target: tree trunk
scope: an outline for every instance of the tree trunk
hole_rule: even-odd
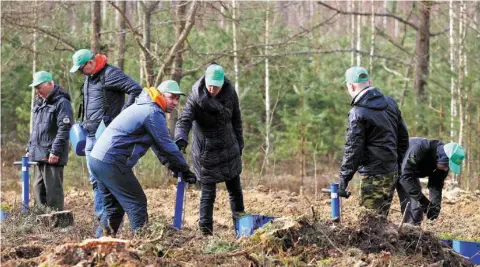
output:
[[[159,84],[165,74],[165,70],[171,67],[172,63],[179,48],[185,41],[195,23],[195,17],[199,4],[195,1],[190,2],[190,7],[184,28],[180,35],[164,58],[163,63],[160,67],[155,80],[155,84]]]
[[[459,41],[460,39],[458,50],[459,67],[458,70],[458,96],[459,118],[459,123],[460,121],[459,130],[458,143],[463,144],[464,132],[464,121],[465,123],[463,101],[464,79],[466,75],[465,39],[466,35],[465,15],[465,5],[463,1],[461,1],[460,8],[459,31]]]
[[[269,11],[268,6],[266,11],[265,26],[265,52],[264,50],[265,56],[265,117],[266,115],[265,122],[265,153],[264,168],[268,170],[269,163],[270,145],[270,129],[271,113],[270,106],[271,108],[270,101],[270,85],[269,62],[269,56],[268,58],[269,50]]]
[[[450,112],[450,140],[452,141],[456,138],[457,132],[455,128],[455,119],[457,116],[457,93],[454,74],[455,72],[455,66],[456,62],[455,57],[456,50],[455,39],[454,16],[454,5],[453,0],[450,0],[449,7],[449,27],[450,57],[450,70],[452,74],[451,78],[450,93],[451,91]]]
[[[179,38],[185,27],[185,23],[187,7],[186,2],[181,1],[176,3],[177,5],[175,12],[176,12],[176,16],[175,35],[175,41]],[[174,58],[171,74],[171,79],[177,81],[179,85],[182,77],[183,57],[184,41],[179,46]],[[179,111],[175,110],[167,114],[167,124],[170,132],[173,137],[174,134],[175,125],[178,118],[178,112]]]
[[[102,0],[102,23],[104,26],[104,28],[107,22],[107,9],[108,1],[106,0]]]
[[[149,2],[145,1],[146,2],[141,2],[143,14],[142,23],[143,21],[143,40],[142,45],[147,49],[142,49],[144,63],[145,77],[146,83],[148,87],[152,86],[156,86],[154,82],[153,60],[152,57],[148,51],[150,51],[151,43],[151,15],[153,11],[158,3],[157,1],[153,2]]]
[[[383,29],[386,33],[387,31],[387,18],[385,15],[383,18]],[[384,0],[384,12],[387,13],[388,13],[388,0]]]
[[[352,14],[351,17],[351,23],[350,27],[351,31],[351,50],[352,48],[351,57],[351,66],[354,66],[355,60],[355,56],[356,54],[354,50],[355,50],[355,15]],[[349,3],[350,10],[351,12],[355,12],[355,4],[354,0],[350,0],[350,5]]]
[[[375,4],[374,0],[371,0],[371,10],[372,14],[371,19],[371,45],[370,54],[369,71],[370,75],[372,75],[373,67],[373,57],[375,46],[376,31],[375,28]]]
[[[120,34],[118,36],[117,43],[118,41],[117,60],[117,65],[119,69],[124,70],[125,47],[126,29],[126,24],[125,20],[118,10],[116,13],[116,23],[119,27]],[[126,1],[117,1],[117,4],[124,14],[127,14],[127,8]]]
[[[91,5],[92,7],[91,18],[92,30],[91,34],[90,39],[91,50],[95,53],[100,53],[101,49],[100,40],[101,36],[100,32],[101,26],[101,2],[99,1],[93,1]]]
[[[37,56],[37,32],[35,28],[33,31],[33,41],[32,48],[33,52],[32,67],[32,77],[35,72],[36,72]],[[33,128],[33,109],[35,101],[36,91],[34,87],[31,87],[31,100],[30,119],[29,132],[31,135]],[[34,23],[37,24],[38,16],[36,6],[37,8],[37,1],[35,0],[34,5],[35,5],[34,10]]]
[[[359,51],[361,50],[361,27],[362,23],[361,22],[362,16],[358,15],[357,14],[356,20],[357,19],[356,24],[357,22],[356,42],[356,50]],[[356,60],[357,66],[361,66],[361,54],[359,53],[357,53],[357,58]],[[361,11],[361,2],[356,2],[357,6],[356,11],[359,12]]]
[[[237,33],[236,29],[237,19],[236,0],[232,0],[232,22],[233,40],[234,60],[234,67],[235,85],[235,89],[240,99],[239,77],[238,55],[237,52]]]
[[[430,13],[432,2],[428,1],[422,1],[420,5],[419,16],[419,22],[416,40],[416,47],[415,51],[416,59],[416,64],[414,84],[417,94],[417,104],[420,106],[427,101],[426,96],[426,86],[429,73],[429,59],[430,55],[429,52],[430,30]],[[422,112],[417,112],[417,134],[428,134],[427,129],[425,126],[424,118]]]

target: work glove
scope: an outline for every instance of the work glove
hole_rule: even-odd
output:
[[[340,197],[349,198],[350,194],[350,192],[346,191],[346,187],[348,186],[348,182],[345,181],[345,179],[341,178],[340,179],[338,194]]]
[[[427,211],[427,218],[432,221],[437,219],[439,217],[440,211],[440,207],[436,206],[431,206]]]
[[[182,139],[180,139],[176,141],[176,144],[178,148],[181,152],[185,154],[186,152],[187,142]]]
[[[423,213],[427,213],[429,209],[430,205],[430,201],[422,194],[422,196],[419,200],[418,202],[420,203],[420,207],[423,212]]]
[[[195,184],[197,180],[197,179],[194,173],[189,170],[184,172],[183,173],[183,177],[184,181],[190,184]]]

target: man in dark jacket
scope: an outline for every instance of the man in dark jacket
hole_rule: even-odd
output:
[[[408,132],[400,111],[396,103],[392,98],[385,96],[379,89],[372,86],[366,69],[359,67],[352,67],[345,72],[348,91],[352,98],[348,121],[346,139],[340,173],[339,197],[348,197],[345,190],[357,169],[361,176],[361,193],[360,204],[369,209],[375,210],[381,215],[387,216],[389,211],[397,181],[399,167],[404,155],[408,148]]]
[[[212,64],[207,68],[205,76],[200,78],[192,87],[192,91],[177,122],[175,130],[175,140],[180,149],[184,152],[187,145],[189,133],[193,125],[192,148],[194,171],[201,184],[200,217],[199,225],[203,234],[208,235],[212,234],[213,228],[213,207],[216,196],[216,183],[225,182],[230,198],[230,205],[234,222],[244,211],[243,195],[240,180],[240,175],[242,171],[242,164],[241,157],[244,144],[243,138],[241,116],[238,97],[230,81],[224,77],[224,71],[220,65]]]
[[[445,145],[438,140],[431,140],[424,138],[415,137],[410,139],[409,146],[401,166],[401,176],[397,188],[400,201],[402,214],[407,210],[404,219],[405,222],[417,225],[421,224],[424,212],[429,220],[435,220],[440,214],[443,186],[449,170],[456,174],[461,172],[460,166],[465,156],[465,152],[462,146],[457,143],[449,143]],[[423,194],[419,178],[428,177],[428,186],[430,200]]]
[[[116,118],[111,123],[100,137],[89,157],[91,164],[92,173],[97,181],[100,195],[103,197],[105,210],[102,214],[101,222],[108,235],[116,235],[125,212],[127,213],[132,230],[137,231],[148,222],[147,199],[143,190],[134,173],[133,168],[139,160],[147,151],[151,147],[161,163],[167,167],[175,173],[182,172],[184,180],[189,183],[196,183],[196,177],[190,170],[182,154],[173,141],[167,127],[165,117],[165,112],[171,112],[176,106],[180,97],[183,93],[175,81],[165,81],[158,88],[145,88],[144,92],[137,98],[135,103],[129,107]]]
[[[34,166],[34,195],[35,203],[45,205],[56,210],[63,210],[64,206],[63,177],[63,170],[68,160],[68,148],[69,131],[72,125],[73,117],[73,113],[70,101],[70,95],[62,88],[53,82],[53,78],[51,74],[45,71],[41,71],[34,74],[31,86],[35,88],[38,96],[33,107],[33,128],[27,148],[27,156],[33,161],[37,161],[38,165]]]
[[[87,164],[90,182],[93,186],[95,215],[99,218],[103,210],[102,201],[98,196],[97,184],[92,175],[88,158],[96,142],[95,135],[102,121],[106,126],[125,108],[134,103],[135,99],[142,91],[142,87],[132,79],[117,68],[107,64],[107,57],[101,54],[94,55],[93,52],[87,49],[81,49],[74,53],[73,58],[73,66],[69,71],[73,73],[79,71],[85,75],[83,87],[83,105],[80,112],[83,113],[83,121],[82,125],[88,135],[86,141],[85,153],[87,157]],[[125,94],[129,96],[125,104]]]

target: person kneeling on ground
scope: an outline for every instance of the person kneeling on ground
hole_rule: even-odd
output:
[[[109,124],[96,143],[90,155],[91,170],[98,184],[99,191],[104,202],[105,211],[101,215],[100,223],[106,234],[115,236],[121,223],[125,211],[128,216],[132,230],[136,231],[143,227],[148,221],[147,204],[146,196],[132,169],[138,161],[147,151],[151,147],[161,163],[175,173],[182,172],[185,181],[192,184],[196,182],[196,177],[190,170],[182,154],[171,138],[165,119],[165,112],[172,112],[176,107],[179,101],[180,95],[184,95],[175,81],[170,80],[163,82],[158,88],[145,88],[136,100],[134,104],[124,110]]]
[[[401,174],[397,189],[401,207],[402,214],[405,214],[404,222],[416,225],[420,225],[423,219],[424,212],[429,220],[433,220],[437,219],[440,213],[444,182],[450,169],[455,174],[461,173],[461,164],[465,156],[464,148],[457,143],[449,143],[445,145],[438,140],[431,140],[424,138],[415,137],[409,139],[409,147],[401,165]],[[430,200],[423,194],[419,178],[428,177],[428,186]]]

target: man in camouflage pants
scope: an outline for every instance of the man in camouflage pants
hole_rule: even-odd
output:
[[[391,98],[384,95],[379,89],[372,86],[367,70],[361,67],[352,67],[346,71],[346,81],[348,92],[352,98],[351,109],[348,116],[347,133],[342,164],[340,170],[339,197],[348,197],[346,190],[349,182],[357,170],[361,176],[361,190],[360,205],[375,211],[379,214],[387,216],[389,211],[398,177],[398,171],[404,155],[408,148],[408,132],[400,111],[395,101]]]

